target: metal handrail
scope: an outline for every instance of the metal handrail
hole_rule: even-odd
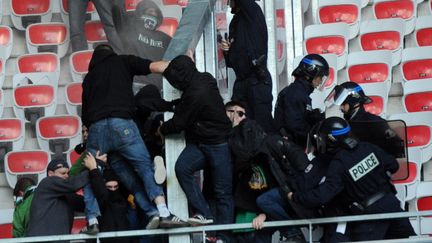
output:
[[[238,224],[233,224],[213,225],[194,227],[190,227],[170,229],[140,230],[105,232],[92,236],[83,234],[75,235],[67,235],[45,236],[31,237],[8,239],[4,239],[0,240],[0,243],[37,242],[41,242],[65,240],[73,240],[96,239],[98,243],[100,239],[122,237],[133,237],[149,235],[163,235],[167,234],[172,235],[186,234],[200,232],[204,233],[208,231],[232,230],[245,229],[251,229],[252,227],[251,223],[242,223]],[[322,218],[304,219],[294,220],[276,221],[264,222],[264,228],[270,228],[292,226],[308,226],[310,238],[312,243],[312,225],[333,223],[363,221],[389,219],[404,218],[410,218],[414,217],[418,220],[424,216],[432,216],[432,210],[429,211],[413,212],[385,213],[381,214],[358,215],[354,216],[346,216]],[[432,242],[432,238],[421,238],[417,237],[412,239],[410,237],[409,241],[413,242]],[[387,242],[408,242],[408,238],[402,241],[398,240],[386,241]],[[379,243],[384,241],[375,241]]]

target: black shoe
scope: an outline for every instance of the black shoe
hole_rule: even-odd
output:
[[[172,214],[169,215],[171,216],[165,217],[161,217],[160,223],[159,226],[161,228],[172,228],[181,227],[185,227],[189,226],[189,224],[178,217]]]
[[[84,228],[80,230],[80,233],[82,233],[90,235],[97,235],[95,234],[99,233],[99,226],[96,222],[96,224],[88,225],[84,227]]]
[[[146,224],[146,229],[156,229],[158,228],[160,223],[160,219],[159,215],[155,214],[157,215],[153,215],[150,219],[147,225]]]

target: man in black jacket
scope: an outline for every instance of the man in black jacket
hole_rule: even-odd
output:
[[[89,130],[87,150],[95,156],[97,150],[103,154],[107,153],[111,167],[130,191],[134,191],[132,179],[130,171],[124,163],[129,163],[134,169],[143,182],[149,200],[156,204],[157,209],[143,197],[137,198],[138,203],[151,219],[146,228],[186,226],[186,223],[170,213],[166,205],[163,190],[154,180],[154,168],[148,152],[137,127],[133,119],[135,107],[132,85],[134,75],[146,75],[152,73],[160,73],[167,68],[168,62],[160,61],[154,62],[131,55],[117,55],[109,45],[99,45],[95,50],[89,65],[89,71],[83,82],[82,107],[82,122]]]
[[[191,205],[198,214],[188,220],[192,224],[206,224],[213,223],[214,217],[194,177],[195,172],[202,169],[208,165],[213,176],[212,181],[217,214],[215,218],[216,223],[224,224],[233,223],[232,174],[232,163],[227,141],[231,127],[231,123],[226,115],[224,105],[217,86],[216,80],[208,73],[202,73],[197,70],[194,63],[190,57],[182,55],[173,59],[163,74],[170,84],[183,92],[179,103],[174,110],[174,117],[162,124],[158,131],[162,136],[185,131],[186,147],[179,156],[175,166],[176,176]]]
[[[232,68],[236,75],[236,80],[234,84],[232,99],[234,101],[240,101],[247,104],[247,112],[250,119],[256,120],[259,125],[267,132],[273,131],[272,104],[272,82],[270,74],[267,69],[267,49],[268,41],[267,28],[264,15],[258,4],[253,0],[230,0],[230,6],[234,15],[229,27],[229,36],[228,40],[221,40],[221,48],[224,52],[227,66]]]

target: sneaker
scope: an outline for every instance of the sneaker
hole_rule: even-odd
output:
[[[80,230],[80,233],[82,233],[90,235],[97,235],[95,234],[99,233],[99,226],[96,222],[96,224],[88,225],[84,227],[84,228]]]
[[[171,216],[165,217],[161,217],[160,223],[159,226],[161,228],[168,228],[185,227],[190,226],[188,223],[182,220],[178,217],[172,214],[169,215]]]
[[[159,215],[153,215],[150,219],[148,223],[145,228],[148,229],[157,229],[159,227],[160,219]]]
[[[203,216],[199,214],[196,215],[188,219],[188,223],[195,226],[200,225],[204,225],[211,224],[213,223],[213,219],[207,219]]]
[[[154,176],[155,182],[158,184],[163,184],[166,179],[166,170],[164,165],[164,161],[162,157],[160,156],[155,156],[154,161],[154,171],[155,169]]]

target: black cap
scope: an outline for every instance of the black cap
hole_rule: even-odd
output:
[[[105,181],[105,182],[114,181],[119,181],[119,179],[115,173],[110,169],[105,169],[103,173],[103,177]]]
[[[65,160],[61,159],[57,159],[57,158],[50,161],[47,167],[47,172],[50,171],[55,171],[56,169],[63,168],[69,168],[69,167],[68,163]]]

